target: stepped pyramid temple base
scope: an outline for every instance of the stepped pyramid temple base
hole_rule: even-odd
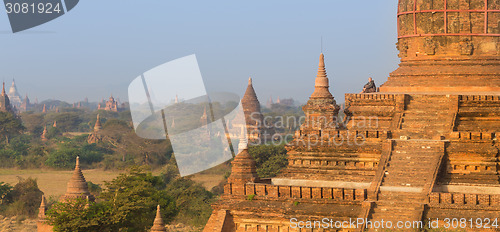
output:
[[[213,205],[214,212],[203,231],[310,231],[375,231],[420,230],[432,228],[472,231],[500,231],[500,44],[500,2],[491,0],[443,1],[398,0],[398,47],[401,65],[380,88],[380,92],[365,94],[345,94],[345,118],[338,119],[339,108],[329,90],[329,83],[322,54],[315,84],[315,89],[303,110],[306,116],[305,122],[295,134],[293,141],[287,145],[288,165],[276,178],[259,180],[252,170],[256,168],[250,157],[240,153],[233,163],[233,170],[220,200]]]
[[[423,227],[429,221],[439,220],[440,227],[446,225],[444,219],[463,218],[481,221],[500,219],[500,182],[499,167],[500,95],[465,95],[373,93],[369,94],[346,94],[346,104],[350,119],[344,128],[318,128],[303,126],[297,133],[292,143],[287,146],[289,157],[289,166],[275,178],[236,183],[231,181],[226,185],[224,194],[219,202],[213,205],[214,211],[204,231],[360,231],[363,227],[378,228],[377,222],[389,222],[394,226],[399,222],[421,222]],[[325,218],[334,222],[355,221],[355,226],[346,223],[339,228],[323,228],[317,224],[313,230],[299,230],[299,221],[320,222]],[[312,114],[304,106],[308,120]],[[315,116],[319,115],[320,110],[316,109]]]

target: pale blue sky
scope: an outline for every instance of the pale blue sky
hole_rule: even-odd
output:
[[[375,1],[371,0],[355,1],[326,0],[322,1],[196,1],[124,0],[82,0],[74,9],[58,19],[24,32],[12,34],[6,12],[0,13],[0,80],[5,79],[8,85],[15,76],[21,95],[27,93],[32,100],[36,97],[40,100],[51,98],[73,102],[88,96],[91,101],[109,97],[111,93],[123,100],[127,100],[127,89],[130,82],[140,74],[163,63],[191,54],[196,54],[203,77],[209,90],[230,91],[241,95],[246,87],[248,76],[253,76],[255,89],[262,104],[266,102],[270,95],[283,98],[292,97],[303,102],[312,94],[320,50],[320,39],[323,35],[323,50],[332,93],[341,102],[345,93],[359,92],[369,76],[373,77],[378,85],[384,82],[399,62],[396,49],[396,18],[397,0]]]

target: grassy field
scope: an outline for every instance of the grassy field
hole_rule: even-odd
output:
[[[27,170],[7,169],[0,169],[0,182],[5,182],[14,185],[18,182],[19,178],[27,178],[29,177],[36,178],[40,189],[47,197],[52,196],[60,196],[66,192],[67,183],[72,175],[73,171],[42,170],[38,169]],[[86,180],[96,184],[102,185],[105,181],[110,181],[125,171],[106,171],[98,169],[92,169],[88,170],[82,170]],[[208,190],[217,185],[224,179],[224,174],[218,173],[211,171],[213,172],[201,173],[190,176],[189,178],[196,182],[200,183]],[[161,171],[153,171],[153,175],[159,175]]]
[[[73,171],[66,171],[44,170],[27,170],[5,169],[0,169],[0,182],[5,182],[14,185],[18,182],[19,178],[27,178],[29,177],[36,178],[39,186],[40,190],[44,192],[46,196],[60,196],[66,192],[67,183],[72,175]],[[117,171],[106,171],[95,169],[91,170],[82,170],[86,180],[96,184],[102,184],[106,181],[110,181],[121,173]]]

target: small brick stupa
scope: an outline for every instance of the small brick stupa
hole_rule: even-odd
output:
[[[96,143],[97,143],[102,140],[102,135],[101,137],[100,131],[102,128],[101,122],[100,121],[100,117],[98,113],[97,116],[94,128],[93,127],[93,132],[88,136],[87,141],[89,144]]]
[[[47,134],[48,133],[47,126],[44,126],[44,128],[41,135],[41,139],[43,142],[47,142],[48,141]]]
[[[165,225],[161,216],[160,204],[159,206],[158,204],[157,208],[156,217],[155,217],[153,225],[150,231],[151,232],[165,232],[167,231]]]
[[[94,196],[89,192],[88,185],[82,172],[80,168],[79,157],[77,157],[76,160],[76,165],[72,176],[70,180],[67,185],[67,189],[66,194],[61,197],[59,201],[67,201],[78,198],[85,199],[89,199],[87,200],[93,201],[95,200]]]
[[[87,183],[80,168],[79,157],[77,157],[76,162],[75,169],[71,178],[68,183],[67,187],[67,191],[65,195],[61,196],[60,201],[63,202],[67,202],[76,199],[86,199],[87,203],[86,207],[88,207],[90,202],[96,201],[95,200],[94,196],[90,194]],[[47,224],[45,213],[47,209],[45,198],[46,197],[42,196],[41,204],[39,209],[37,227],[37,232],[53,232],[53,226]]]

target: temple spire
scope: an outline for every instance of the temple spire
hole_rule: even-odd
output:
[[[42,113],[46,113],[47,112],[46,109],[46,104],[43,105]]]
[[[46,216],[45,213],[47,209],[45,197],[46,196],[42,195],[41,202],[39,209],[38,218],[41,219],[45,219]]]
[[[96,122],[94,128],[94,132],[98,132],[101,128],[102,130],[102,126],[100,120],[100,116],[98,113],[97,116]]]
[[[90,193],[88,189],[88,185],[84,177],[80,167],[79,157],[76,157],[76,163],[74,171],[72,176],[67,186],[67,190],[66,194],[61,197],[61,201],[66,201],[71,200],[77,198],[87,199],[88,196],[89,200],[90,201],[94,201],[95,198]]]
[[[45,142],[46,141],[48,140],[46,136],[47,136],[48,131],[47,130],[47,126],[44,126],[44,129],[41,136],[41,140]]]
[[[3,82],[2,93],[1,91],[1,96],[5,96],[6,95],[5,88],[5,82]]]
[[[208,122],[207,109],[205,105],[203,114],[200,119],[201,123],[203,126],[208,125]]]
[[[160,205],[157,205],[157,210],[153,225],[151,229],[151,232],[165,232],[167,231],[165,227],[165,225],[161,216],[161,214]]]
[[[311,98],[333,98],[332,94],[329,91],[329,81],[327,77],[323,53],[321,53],[320,56],[318,69],[317,76],[315,80],[315,89],[312,95],[311,94]]]

